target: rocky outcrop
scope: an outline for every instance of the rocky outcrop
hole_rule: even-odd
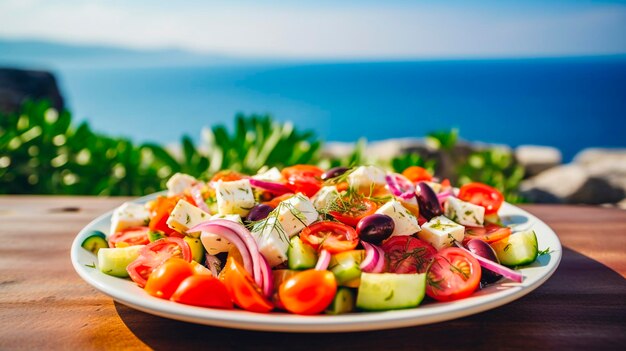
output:
[[[571,163],[554,167],[522,182],[521,189],[522,195],[531,202],[546,203],[571,203],[594,204],[624,204],[626,197],[626,149],[587,149],[578,154]]]
[[[47,99],[57,111],[63,110],[64,103],[55,78],[53,74],[45,71],[39,71],[4,68],[0,68],[0,113],[13,113],[19,111],[21,104],[28,99],[36,100]]]
[[[562,156],[561,151],[553,147],[530,145],[522,145],[515,148],[514,154],[517,162],[525,168],[527,176],[534,176],[551,168],[560,165],[562,161]]]

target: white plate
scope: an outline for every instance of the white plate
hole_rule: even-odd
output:
[[[467,316],[498,307],[520,298],[537,288],[552,275],[561,260],[562,250],[558,237],[548,226],[536,217],[521,209],[505,203],[500,211],[502,218],[520,230],[530,228],[534,229],[537,235],[540,250],[550,248],[550,254],[541,256],[534,264],[524,267],[521,271],[525,277],[523,283],[516,283],[505,280],[477,292],[469,298],[447,303],[428,303],[412,309],[378,312],[344,314],[336,316],[323,315],[313,316],[303,316],[281,313],[261,314],[238,310],[221,310],[188,306],[153,297],[149,295],[131,281],[106,275],[95,269],[87,266],[98,262],[94,255],[81,247],[82,242],[91,230],[99,230],[107,233],[110,223],[111,211],[97,218],[80,231],[72,244],[71,253],[72,264],[79,275],[91,285],[120,303],[139,310],[156,315],[188,322],[231,328],[268,331],[293,332],[329,332],[362,331],[405,327],[439,322]],[[142,203],[154,198],[158,194],[153,194],[139,199],[135,202]]]

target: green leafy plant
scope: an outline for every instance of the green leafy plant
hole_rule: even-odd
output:
[[[204,132],[207,144],[204,148],[196,146],[189,136],[183,136],[179,148],[169,149],[153,143],[138,145],[127,139],[110,137],[96,133],[84,122],[75,127],[72,123],[71,114],[67,111],[58,112],[50,107],[49,102],[25,102],[20,113],[0,117],[0,193],[31,194],[141,195],[164,189],[167,178],[176,172],[184,172],[200,178],[207,178],[215,171],[228,168],[246,173],[255,173],[264,165],[281,167],[301,163],[317,163],[321,141],[316,140],[312,132],[296,130],[291,123],[277,123],[268,116],[237,116],[234,133],[230,134],[225,126],[219,125]]]
[[[508,202],[517,203],[525,201],[518,193],[519,184],[524,177],[525,170],[521,165],[517,164],[513,155],[509,150],[501,148],[491,148],[480,151],[474,152],[468,157],[467,162],[459,166],[459,183],[462,185],[474,181],[481,182],[493,186],[503,193]]]
[[[211,161],[210,172],[215,172],[221,169],[229,169],[249,174],[254,174],[262,167],[266,165],[270,167],[275,166],[280,167],[303,163],[317,163],[319,159],[319,151],[322,143],[314,137],[314,133],[310,131],[298,131],[291,122],[282,123],[276,122],[269,116],[252,115],[248,117],[238,114],[235,119],[235,128],[232,136],[224,126],[218,125],[203,131],[203,137],[207,145],[208,154]]]

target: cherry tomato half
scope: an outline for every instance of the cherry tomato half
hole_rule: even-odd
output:
[[[186,278],[182,281],[172,296],[170,300],[180,303],[197,306],[204,307],[226,309],[233,309],[233,303],[225,285],[218,279],[209,275],[194,275]]]
[[[423,273],[427,271],[428,267],[436,255],[437,251],[431,244],[412,236],[394,236],[383,243],[382,248],[388,260],[389,264],[387,271],[393,273]]]
[[[414,183],[422,181],[432,181],[433,176],[426,169],[422,167],[416,166],[410,166],[403,171],[401,174]]]
[[[219,278],[225,285],[232,300],[235,304],[243,309],[254,312],[267,313],[273,309],[271,302],[266,299],[258,285],[254,281],[250,275],[241,264],[240,264],[231,256],[229,256],[225,265],[219,276]]]
[[[467,201],[485,208],[485,213],[486,215],[497,213],[504,200],[503,195],[498,190],[483,183],[473,182],[475,183],[469,183],[461,187],[459,193],[458,198],[462,200]]]
[[[354,249],[358,244],[359,240],[355,229],[342,223],[327,221],[321,221],[304,228],[300,233],[300,237],[303,242],[311,246],[317,250],[325,249],[331,253],[337,253]]]
[[[132,246],[137,245],[145,245],[149,243],[148,233],[150,229],[146,226],[140,226],[136,227],[132,227],[124,229],[115,233],[109,237],[109,246],[112,247]]]
[[[309,197],[314,196],[319,191],[322,186],[321,175],[322,177],[323,172],[320,168],[312,165],[296,165],[294,166],[284,168],[281,172],[283,176],[287,181],[286,186],[295,193],[301,192]]]
[[[466,251],[459,248],[445,248],[436,255],[433,262],[427,272],[427,284],[426,291],[427,295],[439,301],[449,301],[464,298],[472,294],[479,286],[481,275],[481,268],[478,261]]]
[[[510,227],[503,227],[495,223],[485,222],[484,227],[474,227],[466,226],[465,236],[463,242],[466,242],[472,239],[479,239],[488,243],[492,243],[500,240],[510,236],[512,232]]]
[[[127,271],[132,280],[141,287],[144,287],[149,276],[153,270],[172,257],[178,257],[190,263],[192,256],[190,247],[183,239],[175,237],[168,237],[156,241],[147,245],[140,250],[138,258],[127,266]]]
[[[182,259],[174,257],[174,258],[169,259],[151,272],[147,280],[144,290],[149,294],[153,296],[165,299],[169,299],[179,286],[184,279],[193,275],[194,271],[190,263]]]
[[[345,199],[339,200],[338,204],[342,211],[332,211],[328,213],[342,223],[355,227],[362,218],[374,214],[378,207],[377,204],[370,200],[365,198],[360,198],[355,200]]]
[[[307,270],[298,273],[289,278],[280,285],[279,290],[279,297],[282,304],[287,311],[297,314],[308,315],[317,314],[323,311],[333,301],[337,288],[336,280],[332,272],[325,270]]]

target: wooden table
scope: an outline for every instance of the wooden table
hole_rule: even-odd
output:
[[[376,332],[333,334],[304,334],[270,333],[234,330],[190,324],[162,318],[143,313],[114,302],[80,279],[71,266],[69,248],[77,232],[92,219],[126,200],[122,198],[0,196],[0,350],[29,349],[171,349],[240,350],[244,349],[267,350],[288,349],[344,350],[509,349],[540,349],[551,350],[574,349],[625,349],[626,342],[626,210],[592,207],[527,205],[523,207],[548,223],[558,234],[564,246],[562,262],[553,277],[534,292],[508,305],[473,316],[432,325]]]

